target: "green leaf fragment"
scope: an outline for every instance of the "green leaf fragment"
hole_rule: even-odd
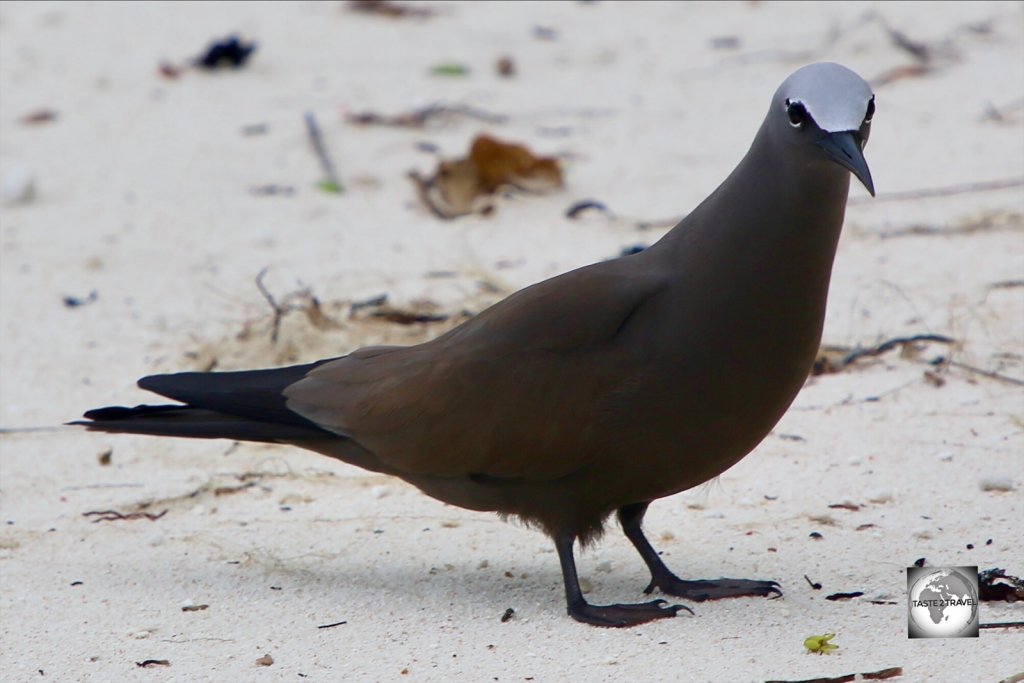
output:
[[[337,182],[330,179],[321,180],[317,185],[318,189],[324,192],[334,194],[343,194],[344,188]]]
[[[463,64],[455,63],[443,63],[432,66],[430,70],[430,74],[437,76],[455,77],[468,76],[470,72],[469,68]]]

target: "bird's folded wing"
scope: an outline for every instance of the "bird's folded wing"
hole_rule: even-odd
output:
[[[522,290],[438,339],[413,347],[369,347],[320,366],[285,391],[289,408],[324,428],[346,435],[399,471],[426,476],[473,476],[539,480],[559,478],[581,469],[601,446],[615,416],[607,415],[607,399],[630,384],[641,350],[626,332],[638,314],[658,293],[664,281],[649,269],[622,266],[628,259],[582,268]]]

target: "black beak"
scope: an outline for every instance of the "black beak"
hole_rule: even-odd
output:
[[[860,137],[856,131],[841,131],[827,134],[816,142],[831,160],[846,168],[858,178],[871,195],[876,196],[869,168],[861,150]]]

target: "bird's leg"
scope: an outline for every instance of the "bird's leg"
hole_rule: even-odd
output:
[[[618,516],[625,534],[635,547],[649,568],[652,578],[644,592],[649,595],[656,587],[666,594],[698,602],[733,597],[755,596],[762,597],[782,595],[779,584],[773,581],[722,578],[715,580],[684,580],[679,578],[668,569],[642,532],[642,521],[649,503],[638,503],[625,506],[618,510]]]
[[[567,602],[567,613],[576,620],[593,625],[605,627],[628,627],[667,617],[674,617],[677,611],[688,608],[678,605],[668,605],[665,600],[659,599],[644,603],[634,604],[591,605],[584,599],[579,583],[573,553],[573,548],[576,537],[574,533],[561,533],[554,538],[562,570]]]

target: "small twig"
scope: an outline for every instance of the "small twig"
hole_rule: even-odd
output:
[[[365,112],[353,113],[346,115],[347,122],[357,125],[377,125],[393,127],[424,128],[431,119],[447,116],[461,115],[483,121],[490,124],[500,124],[508,120],[506,116],[463,104],[449,105],[442,103],[434,103],[424,107],[404,113],[389,116],[369,111]]]
[[[934,342],[948,344],[952,344],[956,341],[947,336],[934,334],[920,334],[907,337],[899,337],[888,340],[874,347],[863,349],[855,349],[845,356],[841,361],[843,366],[847,365],[863,357],[872,357],[880,355],[896,347],[919,342]]]
[[[170,661],[165,659],[158,660],[154,659],[148,659],[140,662],[136,661],[136,666],[140,668],[148,668],[154,666],[170,666]]]
[[[336,622],[328,624],[320,625],[317,626],[318,629],[325,629],[332,628],[338,626],[347,624],[347,621],[343,620],[343,621]]]
[[[813,375],[831,374],[841,371],[858,360],[865,357],[877,357],[895,348],[920,342],[934,342],[948,344],[954,344],[955,340],[947,336],[934,334],[921,334],[910,336],[893,338],[875,346],[864,348],[854,348],[836,360],[832,360],[828,355],[820,354],[812,370]],[[833,346],[832,352],[836,351]]]
[[[271,336],[271,342],[276,344],[278,337],[281,322],[284,312],[283,308],[278,304],[273,296],[263,283],[263,279],[270,267],[266,265],[258,274],[254,280],[260,292],[272,309],[273,313],[273,318]]]
[[[579,214],[586,210],[592,209],[604,214],[610,218],[615,218],[614,214],[608,209],[606,205],[599,201],[593,200],[583,200],[575,203],[568,208],[565,212],[565,218],[574,219],[578,218]]]
[[[1024,386],[1024,380],[1008,376],[992,371],[986,370],[957,361],[950,360],[949,364],[960,369],[987,377],[989,378],[1019,386]]]
[[[925,44],[911,39],[903,33],[888,26],[884,26],[893,44],[898,48],[908,53],[922,64],[929,62],[931,59],[931,49]]]
[[[304,312],[312,325],[319,329],[335,329],[341,326],[338,322],[324,314],[318,299],[309,287],[290,292],[279,302],[275,298],[264,285],[263,279],[269,267],[265,267],[258,274],[255,281],[260,292],[270,306],[273,312],[273,317],[271,331],[271,342],[276,344],[279,336],[281,321],[286,314],[293,311]]]
[[[812,581],[805,573],[804,577],[807,582],[813,590],[822,590],[822,584]]]
[[[392,18],[409,17],[425,19],[435,15],[435,9],[429,6],[423,6],[411,3],[401,3],[388,0],[350,0],[347,5],[350,11],[368,14],[374,14]]]
[[[408,325],[418,323],[429,323],[442,322],[448,320],[451,316],[447,314],[422,313],[411,310],[404,310],[385,306],[369,313],[370,317],[388,322],[404,325]]]
[[[1013,279],[1009,280],[998,281],[987,285],[991,289],[1008,289],[1024,287],[1024,279]]]
[[[686,214],[678,216],[659,219],[639,220],[634,222],[634,227],[638,230],[644,231],[647,230],[672,228],[685,218]]]
[[[857,680],[859,677],[865,680],[883,680],[903,676],[903,671],[902,667],[891,667],[877,671],[849,674],[836,677],[822,677],[811,679],[805,679],[798,681],[769,680],[765,683],[850,683]]]
[[[127,520],[146,519],[150,521],[155,521],[167,514],[168,509],[164,509],[163,511],[157,514],[144,512],[138,512],[126,514],[121,513],[115,510],[91,511],[83,513],[83,516],[89,517],[94,516],[93,523],[105,521],[114,521]]]
[[[933,71],[933,67],[926,64],[920,63],[911,65],[899,66],[889,69],[874,77],[869,80],[869,85],[874,89],[878,89],[895,81],[907,78],[918,78],[926,75]]]
[[[952,224],[939,224],[915,223],[882,230],[872,234],[882,239],[931,236],[946,237],[971,235],[982,232],[1007,231],[1019,231],[1022,223],[1022,214],[1008,211],[991,211],[972,219]]]
[[[414,185],[417,194],[422,204],[426,205],[433,215],[438,218],[444,220],[449,220],[455,217],[456,214],[451,214],[440,207],[432,198],[432,191],[436,185],[435,178],[425,176],[414,170],[407,172],[407,176]]]
[[[377,307],[385,305],[388,299],[388,294],[384,293],[367,299],[351,302],[349,308],[349,317],[351,318],[358,311],[364,308]]]
[[[978,625],[981,630],[982,629],[1009,628],[1024,628],[1024,621],[1018,621],[1014,622],[983,623]]]
[[[1017,177],[988,181],[984,181],[939,187],[888,193],[881,193],[874,197],[852,197],[847,201],[848,205],[855,205],[891,201],[903,201],[970,193],[1008,189],[1024,186],[1024,177]]]
[[[256,486],[256,481],[248,481],[237,486],[221,486],[213,489],[213,496],[221,496],[236,493]]]
[[[325,145],[321,131],[312,112],[308,111],[304,114],[308,136],[319,161],[327,182],[336,194],[343,192],[344,188],[339,179]],[[326,184],[322,183],[322,187]]]
[[[141,483],[113,483],[111,484],[98,484],[71,486],[63,487],[60,491],[77,491],[82,490],[105,489],[136,488],[141,488],[145,485]]]
[[[861,591],[854,591],[852,592],[838,592],[826,596],[826,600],[835,601],[847,600],[863,596],[865,594]]]

